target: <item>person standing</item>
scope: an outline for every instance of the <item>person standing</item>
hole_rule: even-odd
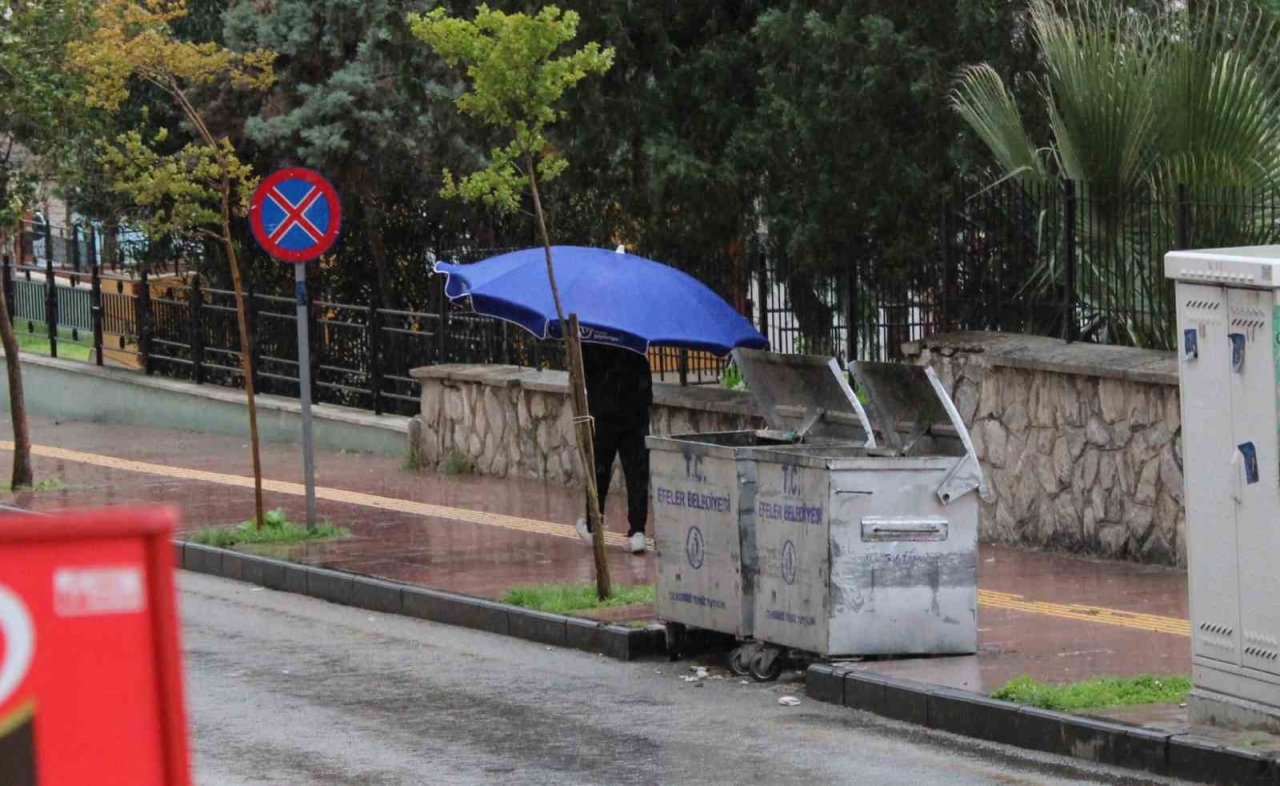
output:
[[[626,488],[629,529],[627,545],[632,554],[642,554],[646,548],[645,530],[648,513],[649,459],[645,441],[649,428],[651,407],[653,399],[651,370],[646,356],[620,347],[583,343],[582,352],[589,413],[594,420],[594,458],[600,511],[603,517],[615,457],[620,458]],[[591,531],[587,517],[577,521],[577,531],[586,543],[591,544]]]

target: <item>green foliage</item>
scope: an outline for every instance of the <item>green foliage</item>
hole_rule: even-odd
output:
[[[1043,683],[1026,676],[1012,680],[992,693],[992,697],[1052,710],[1069,711],[1154,703],[1179,703],[1184,701],[1191,687],[1189,678],[1185,676],[1159,676],[1143,675],[1135,678],[1102,678],[1066,684]]]
[[[170,99],[196,132],[196,138],[174,150],[166,148],[170,138],[167,128],[151,134],[135,128],[102,145],[101,160],[114,190],[128,196],[137,209],[135,219],[153,235],[198,231],[229,244],[223,224],[232,205],[244,208],[256,183],[249,166],[241,162],[230,139],[213,134],[190,92],[222,85],[261,92],[272,84],[274,53],[262,49],[238,54],[214,42],[194,42],[179,38],[174,27],[186,17],[186,0],[101,0],[94,9],[94,26],[88,35],[70,46],[70,64],[85,81],[84,103],[107,112],[117,111],[139,83],[153,87]]]
[[[747,385],[741,371],[735,363],[731,362],[723,369],[721,376],[721,384],[728,389],[733,390],[743,391],[747,390]]]
[[[91,3],[87,0],[0,0],[0,233],[17,223],[33,203],[38,179],[48,168],[48,162],[36,157],[50,151],[57,142],[75,129],[80,119],[74,105],[74,98],[82,85],[65,67],[67,45],[84,25]]]
[[[639,604],[654,604],[654,586],[650,584],[642,585],[613,585],[613,594],[603,602],[597,598],[595,586],[590,584],[574,584],[570,585],[548,585],[525,587],[516,587],[508,591],[502,598],[503,603],[546,612],[561,613]]]
[[[1083,0],[1063,6],[1047,0],[1032,0],[1031,27],[1046,68],[1040,99],[1050,118],[1050,138],[1041,143],[1025,131],[1021,113],[998,73],[986,65],[966,68],[950,102],[986,144],[1006,175],[1063,177],[1121,189],[1155,185],[1166,190],[1175,185],[1280,186],[1280,65],[1272,55],[1280,43],[1280,25],[1272,14],[1262,17],[1231,1],[1177,6],[1148,15],[1102,0]]]
[[[290,522],[282,509],[275,509],[264,514],[262,527],[257,527],[252,519],[230,527],[207,527],[196,531],[191,538],[196,543],[220,547],[228,547],[244,544],[277,544],[350,537],[350,532],[327,521],[320,522],[314,530],[308,530],[306,526]]]
[[[5,491],[17,493],[18,492],[42,492],[64,490],[66,486],[65,482],[57,478],[51,478],[39,481],[30,486],[19,486],[15,488],[10,484],[4,484],[2,488]]]
[[[461,475],[471,475],[476,473],[476,465],[473,459],[458,449],[455,448],[450,450],[444,465],[444,471],[446,475],[454,476]]]
[[[471,87],[456,99],[457,110],[507,134],[510,141],[491,150],[487,167],[458,179],[446,169],[441,196],[484,203],[512,213],[519,208],[521,197],[529,185],[529,173],[521,168],[533,163],[539,181],[550,182],[565,171],[568,161],[548,148],[546,129],[566,114],[558,104],[568,90],[590,74],[607,72],[615,53],[592,42],[577,50],[557,57],[559,50],[576,36],[579,14],[548,5],[535,15],[497,11],[481,4],[473,21],[452,17],[442,8],[410,16],[411,31],[438,53],[450,66],[463,66]]]
[[[402,470],[412,473],[418,473],[422,471],[424,466],[420,452],[415,449],[410,449],[406,454],[402,462]]]
[[[190,142],[170,154],[158,151],[168,138],[168,132],[162,129],[149,140],[137,129],[120,134],[114,144],[102,144],[100,161],[115,190],[128,196],[138,209],[137,214],[148,231],[157,236],[182,233],[219,225],[221,220],[221,188],[225,177],[236,196],[239,209],[244,211],[257,181],[250,167],[240,161],[230,140],[224,137],[212,145],[201,142]]]
[[[15,323],[15,333],[20,351],[44,355],[49,355],[51,350],[46,325],[40,322],[32,322],[32,332],[25,330],[25,324],[20,327]],[[58,346],[58,354],[60,358],[81,361],[89,361],[93,350],[88,346],[82,344],[59,341]],[[59,329],[60,338],[70,338],[70,332],[64,329]]]

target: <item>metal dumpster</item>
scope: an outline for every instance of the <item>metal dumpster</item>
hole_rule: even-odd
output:
[[[876,447],[813,445],[759,447],[749,452],[756,469],[755,531],[758,573],[755,589],[755,639],[766,644],[753,658],[751,673],[758,678],[775,677],[790,650],[823,657],[860,655],[959,654],[976,652],[978,497],[982,474],[965,425],[933,371],[922,366],[860,363],[850,366],[858,392],[867,398]],[[754,377],[744,366],[744,378]]]
[[[754,523],[756,472],[750,451],[763,447],[808,443],[832,445],[866,445],[870,434],[869,419],[835,360],[830,358],[751,352],[737,354],[740,363],[744,354],[753,358],[750,389],[768,426],[766,430],[649,437],[654,532],[657,550],[656,604],[658,618],[666,623],[670,651],[680,651],[684,626],[747,638],[753,635],[755,603],[753,599],[756,558]],[[734,657],[735,672],[745,673],[745,663]]]

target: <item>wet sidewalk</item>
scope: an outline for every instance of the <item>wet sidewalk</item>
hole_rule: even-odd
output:
[[[397,458],[322,450],[316,457],[320,516],[352,531],[353,537],[340,541],[254,550],[293,560],[495,599],[514,586],[591,582],[594,578],[590,550],[578,541],[571,524],[580,514],[580,493],[540,482],[414,472]],[[1022,674],[1053,682],[1097,677],[1190,672],[1185,573],[1178,571],[986,546],[980,552],[980,653],[970,657],[885,660],[858,667],[984,693]],[[147,502],[179,505],[187,528],[239,522],[252,516],[252,485],[247,441],[237,438],[120,425],[35,419],[32,424],[37,479],[57,479],[61,489],[8,496],[8,501],[39,510]],[[263,444],[266,506],[283,508],[295,522],[304,518],[300,453],[291,445]],[[651,583],[654,575],[653,553],[631,556],[620,547],[626,528],[618,495],[609,504],[610,566],[615,584]],[[652,609],[632,609],[631,617],[651,617]],[[0,452],[0,468],[8,469],[8,448]]]

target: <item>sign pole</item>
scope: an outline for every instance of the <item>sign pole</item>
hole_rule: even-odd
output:
[[[275,171],[260,182],[251,199],[249,217],[250,228],[261,247],[270,255],[280,261],[294,264],[295,281],[299,395],[302,419],[307,528],[313,532],[317,526],[314,474],[314,455],[311,401],[311,369],[307,289],[305,263],[320,257],[334,244],[340,230],[342,210],[340,200],[332,184],[319,173],[305,168],[294,167]]]
[[[311,404],[311,380],[309,334],[307,303],[306,264],[295,264],[295,285],[300,397],[301,403],[307,528],[313,531],[316,526],[313,439]]]

